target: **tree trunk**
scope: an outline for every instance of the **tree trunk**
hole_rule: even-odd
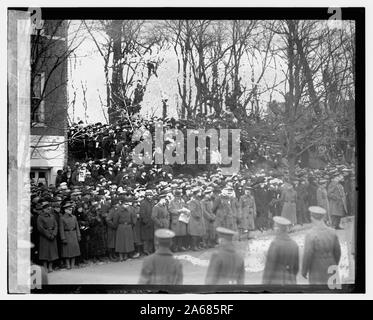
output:
[[[119,109],[123,102],[121,88],[123,73],[123,66],[121,62],[122,54],[122,48],[121,44],[122,36],[122,30],[123,20],[113,20],[111,27],[111,35],[113,43],[113,69],[112,73],[111,94],[111,107],[109,111],[109,123],[115,123],[115,121],[119,119]]]

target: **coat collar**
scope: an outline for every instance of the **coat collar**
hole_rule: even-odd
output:
[[[168,248],[164,247],[159,247],[156,251],[155,253],[159,255],[171,255],[171,256],[173,255],[172,251]]]

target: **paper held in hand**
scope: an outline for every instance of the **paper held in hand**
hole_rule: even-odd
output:
[[[188,224],[190,219],[190,210],[186,209],[188,208],[184,208],[180,210],[181,213],[179,217],[179,221],[184,223]]]

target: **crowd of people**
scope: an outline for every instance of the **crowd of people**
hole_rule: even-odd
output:
[[[308,206],[319,206],[326,209],[325,222],[336,229],[340,229],[340,219],[345,215],[354,215],[356,211],[354,168],[343,165],[329,166],[322,170],[312,170],[297,168],[294,177],[289,178],[288,172],[281,172],[260,170],[256,172],[243,171],[231,176],[223,176],[220,168],[213,172],[202,173],[196,176],[179,174],[174,176],[169,166],[154,166],[136,165],[130,162],[125,164],[118,159],[110,157],[99,160],[90,160],[86,162],[76,162],[73,168],[67,167],[59,172],[54,185],[37,185],[32,181],[31,193],[32,227],[31,239],[35,246],[32,252],[32,258],[34,262],[43,264],[51,273],[54,261],[69,268],[75,267],[75,257],[79,263],[89,260],[102,260],[108,258],[113,261],[121,261],[151,254],[157,245],[154,232],[159,229],[169,229],[176,233],[172,248],[173,252],[190,250],[201,250],[214,247],[217,243],[216,227],[223,227],[237,232],[239,240],[250,237],[250,230],[265,230],[273,228],[273,216],[281,216],[290,221],[292,226],[311,222]]]

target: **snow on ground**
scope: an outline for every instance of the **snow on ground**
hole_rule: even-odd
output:
[[[61,270],[48,274],[50,284],[136,284],[138,280],[143,260],[143,258],[138,259],[131,259],[124,262],[119,262],[91,263],[87,266],[71,270]],[[261,284],[262,272],[265,264],[266,254],[270,244],[274,237],[274,232],[267,232],[262,234],[254,231],[251,235],[254,239],[242,241],[235,241],[236,248],[240,254],[244,257],[246,270],[245,281],[246,284]],[[175,254],[176,259],[182,260],[184,275],[184,284],[204,284],[205,276],[211,254],[217,249],[209,249],[204,251],[179,253]],[[337,233],[340,240],[342,253],[339,268],[339,273],[343,283],[349,283],[353,282],[353,277],[347,279],[350,266],[346,230],[342,230]],[[300,262],[302,259],[305,235],[310,226],[306,226],[301,228],[298,227],[290,236],[296,241],[300,249]],[[306,280],[298,274],[297,282],[307,284]]]

